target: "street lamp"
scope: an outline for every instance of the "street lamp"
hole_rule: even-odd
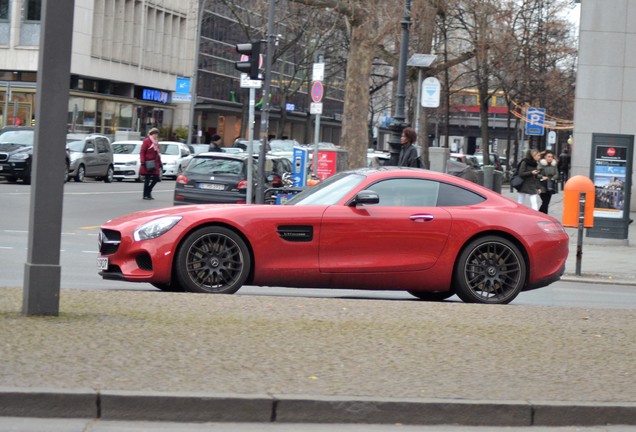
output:
[[[405,0],[404,16],[401,22],[402,30],[402,39],[399,63],[398,83],[396,95],[396,108],[393,121],[388,126],[392,133],[389,139],[390,151],[391,155],[389,164],[394,166],[398,164],[399,155],[401,147],[401,142],[400,138],[403,130],[407,125],[405,122],[405,90],[406,72],[409,38],[409,29],[411,22],[410,14],[411,8],[411,0]]]

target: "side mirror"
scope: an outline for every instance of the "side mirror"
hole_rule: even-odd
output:
[[[379,195],[375,192],[371,190],[364,190],[357,193],[350,205],[355,206],[361,204],[377,204],[380,202]]]

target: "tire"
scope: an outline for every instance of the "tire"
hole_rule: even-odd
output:
[[[508,240],[497,236],[486,236],[472,241],[463,249],[456,263],[454,278],[456,294],[465,302],[470,303],[497,304],[506,304],[511,302],[521,291],[525,283],[527,268],[524,258],[518,247]]]
[[[251,259],[246,243],[234,232],[224,227],[204,227],[190,233],[184,240],[180,246],[177,255],[175,271],[177,283],[187,291],[203,293],[228,294],[235,293],[243,284],[247,278],[251,267]]]
[[[69,164],[67,161],[65,164],[64,182],[65,183],[67,183],[68,179],[69,171]]]
[[[105,177],[104,178],[104,182],[106,183],[110,183],[113,181],[114,177],[114,170],[112,166],[109,166]]]
[[[167,284],[151,283],[154,287],[162,291],[167,292],[182,292],[184,291],[180,286],[172,284]]]
[[[18,181],[17,177],[13,176],[8,176],[7,175],[6,180],[11,183],[16,183]]]
[[[437,291],[433,292],[423,291],[408,291],[408,293],[421,300],[428,301],[442,301],[452,296],[456,293],[452,290],[448,291]]]
[[[78,168],[77,173],[74,178],[75,182],[83,182],[85,178],[85,169],[84,165],[80,165]]]

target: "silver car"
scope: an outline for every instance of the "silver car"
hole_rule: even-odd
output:
[[[83,137],[78,137],[74,135],[67,136],[67,147],[70,157],[69,178],[73,178],[76,182],[83,182],[86,177],[102,179],[108,183],[112,182],[114,177],[113,156],[112,148],[109,140],[106,136],[90,134]]]

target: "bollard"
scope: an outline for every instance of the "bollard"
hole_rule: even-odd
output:
[[[593,183],[589,178],[582,176],[576,176],[569,179],[563,188],[564,192],[562,222],[564,227],[578,227],[577,240],[576,265],[576,275],[581,276],[581,264],[583,252],[583,232],[584,228],[592,228],[594,220],[593,215],[595,196],[595,188]]]

